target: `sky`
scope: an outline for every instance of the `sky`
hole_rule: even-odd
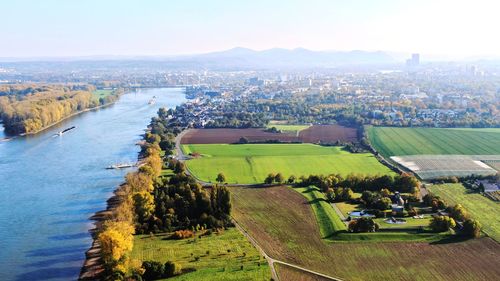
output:
[[[0,57],[54,57],[108,55],[124,56],[133,55],[155,56],[203,53],[241,47],[259,50],[279,47],[291,49],[299,47],[314,50],[359,50],[442,55],[451,57],[500,56],[499,15],[500,1],[490,0],[354,0],[350,1],[324,0],[162,0],[42,0],[0,0]]]

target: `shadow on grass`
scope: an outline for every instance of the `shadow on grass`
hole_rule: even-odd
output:
[[[437,241],[432,242],[429,244],[436,245],[444,244],[459,243],[464,242],[468,240],[470,240],[470,238],[460,235],[447,235],[449,236],[445,236],[444,238]]]

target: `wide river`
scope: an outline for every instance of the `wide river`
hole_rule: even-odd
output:
[[[0,142],[0,280],[76,280],[78,276],[87,250],[92,242],[88,231],[92,226],[92,222],[88,219],[93,213],[106,207],[106,200],[110,197],[112,192],[122,181],[127,170],[106,170],[105,167],[118,162],[132,162],[136,160],[139,148],[136,144],[139,140],[150,120],[157,112],[160,107],[174,107],[185,102],[184,89],[144,89],[137,92],[125,94],[112,106],[94,111],[82,113],[34,136],[21,137],[5,142]],[[55,133],[70,126],[77,126],[74,130],[70,131],[62,136],[54,136]],[[154,96],[158,97],[154,105],[148,105],[148,101]],[[0,140],[3,136],[3,127],[0,131]]]

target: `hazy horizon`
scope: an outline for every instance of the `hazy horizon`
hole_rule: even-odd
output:
[[[402,3],[394,0],[345,2],[320,0],[313,1],[293,0],[284,5],[279,1],[185,1],[181,2],[161,1],[136,2],[131,0],[121,1],[65,1],[51,0],[45,1],[21,0],[2,4],[3,19],[9,26],[0,30],[0,35],[8,44],[0,44],[0,57],[5,58],[121,56],[172,56],[200,54],[240,47],[261,50],[276,48],[294,49],[301,48],[316,51],[348,51],[357,50],[407,54],[418,53],[429,56],[454,58],[487,57],[500,57],[500,39],[489,32],[491,28],[500,25],[496,12],[500,5],[494,1],[415,1]]]

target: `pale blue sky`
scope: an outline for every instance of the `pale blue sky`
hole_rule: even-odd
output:
[[[260,50],[274,47],[291,48],[302,47],[315,50],[376,50],[472,56],[477,55],[500,55],[500,38],[497,31],[500,26],[499,6],[495,0],[454,1],[450,0],[411,0],[406,1],[384,0],[357,0],[352,1],[322,0],[233,0],[201,1],[187,0],[171,1],[135,0],[0,0],[0,57],[60,56],[111,55],[164,55],[198,53],[227,49],[238,46]]]

